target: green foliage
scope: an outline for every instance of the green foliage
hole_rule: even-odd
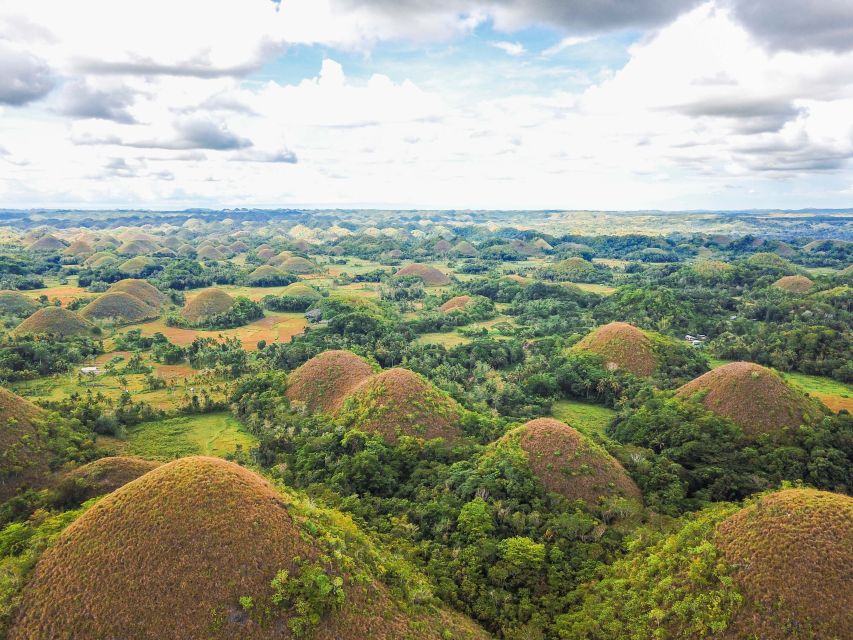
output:
[[[296,557],[295,562],[299,569],[292,575],[286,570],[279,571],[271,583],[272,591],[271,603],[288,612],[287,624],[295,638],[307,637],[313,628],[319,624],[323,616],[338,610],[344,605],[346,598],[342,577],[330,574],[318,563],[307,563]]]
[[[638,534],[627,556],[604,569],[600,580],[581,586],[572,596],[573,611],[557,617],[555,627],[558,637],[573,640],[693,639],[710,637],[725,630],[744,599],[731,578],[731,570],[712,541],[716,525],[738,509],[732,505],[721,505],[701,513],[687,522],[677,533],[667,536],[645,530]]]

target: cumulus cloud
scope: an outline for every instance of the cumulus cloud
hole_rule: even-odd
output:
[[[853,50],[853,3],[848,0],[815,0],[805,3],[799,0],[729,0],[727,5],[732,8],[733,14],[755,37],[772,49],[800,51],[825,50],[840,52]]]
[[[235,161],[262,162],[269,163],[276,163],[295,164],[299,161],[297,155],[290,149],[285,147],[275,151],[268,151],[256,149],[234,155],[230,160]]]
[[[175,126],[176,135],[168,138],[123,142],[126,146],[141,148],[149,148],[175,150],[181,150],[204,149],[222,151],[248,148],[253,144],[251,140],[240,136],[231,131],[226,124],[206,119],[196,118],[178,122]]]
[[[514,42],[500,41],[498,42],[493,42],[492,46],[501,50],[511,56],[518,56],[523,55],[526,51],[525,47],[520,42]]]
[[[62,99],[61,113],[76,118],[90,118],[108,120],[126,124],[131,124],[137,122],[129,110],[134,104],[136,92],[123,85],[103,87],[95,87],[84,80],[77,80],[69,83],[62,90]]]
[[[0,103],[15,106],[21,106],[44,97],[54,88],[54,82],[51,70],[44,61],[29,53],[15,48],[6,43],[0,41]]]

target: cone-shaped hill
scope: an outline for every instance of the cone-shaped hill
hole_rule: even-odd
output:
[[[115,283],[109,287],[108,292],[123,292],[132,295],[155,309],[160,309],[167,300],[167,296],[152,285],[144,280],[138,279],[124,279]]]
[[[407,276],[420,278],[426,286],[440,286],[450,284],[450,279],[446,274],[432,266],[418,263],[412,263],[400,269],[395,275],[398,277],[403,277]]]
[[[319,411],[333,413],[339,409],[349,393],[374,374],[371,366],[361,358],[349,351],[341,350],[331,350],[322,353],[309,360],[289,375],[286,395],[290,400],[303,403],[308,411],[313,412]]]
[[[725,638],[760,638],[764,640],[786,640],[790,638],[853,638],[853,497],[809,489],[790,489],[767,495],[723,521],[717,528],[716,542],[733,571],[733,579],[745,598],[744,606],[734,615],[734,623],[725,634]]]
[[[0,290],[0,315],[9,315],[19,317],[27,317],[36,311],[40,307],[37,303],[27,296],[17,291],[7,290]]]
[[[462,296],[457,296],[450,299],[439,307],[439,310],[445,313],[450,313],[456,311],[464,311],[467,306],[472,303],[472,298],[467,295],[460,295]]]
[[[317,271],[317,267],[308,259],[297,256],[287,258],[281,262],[280,267],[283,271],[296,274],[309,274]]]
[[[345,422],[365,431],[380,433],[388,442],[395,442],[400,435],[412,436],[426,440],[441,438],[449,442],[459,439],[462,435],[459,424],[462,416],[462,409],[456,402],[421,376],[407,369],[393,368],[382,372],[363,381],[344,402],[341,415]]]
[[[35,423],[46,415],[41,409],[25,399],[5,389],[0,387],[0,461],[0,503],[5,502],[23,486],[40,486],[45,483],[49,470],[48,454],[43,451],[39,443],[41,439]]]
[[[115,456],[102,458],[77,468],[67,473],[63,480],[77,484],[77,493],[81,502],[96,496],[104,495],[110,493],[129,482],[162,465],[162,463],[129,456]]]
[[[92,322],[99,320],[113,322],[117,324],[130,324],[159,317],[159,310],[150,306],[138,298],[128,293],[120,291],[116,292],[108,292],[100,296],[87,305],[80,313],[81,317]]]
[[[280,493],[259,476],[235,464],[220,459],[195,457],[176,460],[153,470],[106,496],[69,526],[38,561],[9,632],[9,640],[43,640],[47,638],[157,638],[163,640],[270,640],[309,636],[312,640],[353,639],[394,639],[487,638],[486,634],[469,620],[439,609],[405,612],[362,561],[372,551],[360,547],[357,529],[327,531],[353,537],[335,548],[351,550],[360,559],[330,560],[331,552],[321,541],[327,527],[325,520]],[[318,580],[329,587],[324,594],[311,589]],[[298,637],[291,628],[302,629]]]
[[[63,336],[71,336],[86,335],[90,333],[94,327],[90,322],[76,313],[60,307],[49,306],[40,309],[24,320],[13,332],[18,335],[29,334],[53,334]]]
[[[677,396],[688,398],[699,393],[704,407],[710,411],[730,419],[739,425],[749,434],[767,433],[814,422],[822,417],[823,411],[819,404],[791,387],[775,372],[757,364],[746,362],[735,362],[713,369],[678,389]]]
[[[229,310],[233,305],[235,301],[230,295],[223,291],[218,289],[208,289],[198,294],[189,301],[181,311],[181,315],[192,323],[200,322],[211,316],[222,313]]]
[[[497,449],[520,447],[534,474],[542,483],[547,491],[559,494],[570,500],[579,499],[592,506],[596,505],[600,499],[616,496],[637,499],[642,499],[640,490],[617,460],[601,447],[591,441],[575,429],[560,421],[548,418],[540,418],[528,422],[504,435],[496,444]]]
[[[638,376],[648,376],[653,375],[658,365],[658,361],[651,338],[643,331],[633,325],[622,322],[612,322],[596,329],[575,344],[574,349],[591,352],[600,355],[610,367],[623,369]]]
[[[47,234],[28,245],[28,250],[40,252],[49,252],[63,250],[66,246],[66,244],[51,234]]]
[[[790,293],[805,293],[809,291],[814,284],[812,280],[805,276],[801,275],[791,275],[789,276],[784,276],[775,281],[772,286]]]

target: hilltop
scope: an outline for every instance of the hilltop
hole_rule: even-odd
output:
[[[786,427],[793,428],[814,422],[823,415],[820,405],[791,387],[775,372],[757,364],[746,362],[735,362],[713,369],[678,389],[676,395],[687,399],[698,393],[703,406],[710,411],[732,420],[750,434],[773,432]]]
[[[67,473],[63,479],[63,483],[74,483],[75,493],[81,502],[94,497],[110,493],[150,471],[162,465],[163,463],[130,456],[115,456],[102,458],[77,468]]]
[[[658,365],[658,359],[654,351],[652,341],[647,334],[638,328],[630,324],[622,322],[612,322],[594,330],[574,345],[574,349],[591,352],[601,356],[609,367],[623,369],[638,376],[648,376],[653,375]]]
[[[207,318],[211,316],[226,312],[234,305],[235,300],[230,295],[223,291],[215,288],[203,291],[188,301],[181,311],[181,315],[186,319],[194,323],[202,322]]]
[[[334,541],[336,532],[327,528],[319,516],[287,499],[261,477],[233,463],[213,458],[194,457],[176,460],[151,471],[102,499],[71,524],[42,556],[26,589],[9,634],[9,640],[42,640],[46,638],[149,638],[190,640],[240,638],[245,640],[308,637],[320,640],[343,638],[400,639],[487,638],[485,633],[465,618],[439,609],[409,606],[405,611],[374,576],[369,549],[365,549],[353,524],[339,533],[351,539],[337,541],[334,561],[324,540]],[[344,549],[358,556],[359,560],[342,555]]]
[[[108,292],[100,296],[83,308],[79,315],[83,318],[90,321],[100,320],[113,322],[117,324],[130,324],[152,319],[159,316],[159,310],[150,306],[138,298],[126,292],[118,291],[116,292]]]
[[[451,398],[436,388],[420,375],[406,369],[394,368],[382,372],[363,381],[344,402],[341,415],[345,421],[362,430],[379,433],[389,442],[395,442],[401,434],[424,439],[444,438],[448,443],[459,439],[462,435],[459,425],[461,418],[461,407]]]
[[[313,412],[319,411],[331,413],[340,409],[347,395],[373,374],[373,369],[366,361],[349,351],[339,350],[331,350],[322,353],[309,360],[289,375],[286,396],[293,402],[302,402],[308,411]]]
[[[123,292],[132,295],[148,305],[156,309],[160,309],[167,301],[167,296],[145,280],[135,279],[123,279],[110,286],[107,292]]]
[[[94,327],[90,322],[76,313],[60,307],[50,306],[38,310],[19,324],[14,333],[19,335],[28,334],[54,334],[62,336],[89,335]]]
[[[540,418],[528,422],[504,435],[496,444],[497,449],[521,448],[532,471],[548,491],[559,494],[570,500],[582,500],[593,507],[602,499],[617,496],[642,500],[639,489],[618,461],[605,450],[565,423],[549,418]]]
[[[0,290],[0,315],[8,315],[20,317],[25,317],[30,315],[36,311],[39,307],[37,303],[25,295],[17,291],[7,290]]]
[[[450,279],[446,274],[439,270],[428,265],[417,263],[413,263],[405,266],[396,272],[395,277],[402,277],[408,276],[420,278],[426,286],[442,286],[450,283]]]
[[[471,296],[465,295],[461,295],[452,298],[440,306],[439,310],[445,313],[449,313],[455,311],[463,311],[472,301]]]
[[[772,286],[790,293],[805,293],[809,291],[814,284],[812,280],[805,276],[801,275],[790,275],[788,276],[784,276],[775,281]]]

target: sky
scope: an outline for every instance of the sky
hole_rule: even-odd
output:
[[[850,0],[415,0],[80,0],[0,0],[0,207],[138,208],[317,207],[417,209],[566,209],[575,210],[825,208],[853,206],[853,4]]]

